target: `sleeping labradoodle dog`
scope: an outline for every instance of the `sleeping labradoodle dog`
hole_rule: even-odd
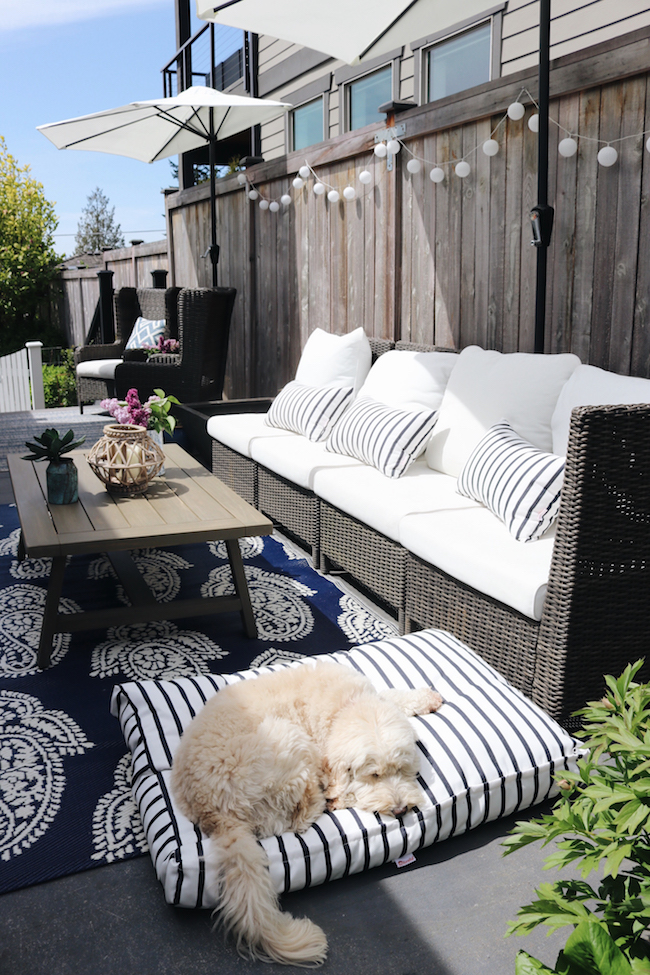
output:
[[[319,965],[326,959],[327,941],[322,930],[306,918],[297,919],[281,911],[269,874],[267,857],[258,839],[288,831],[303,832],[325,811],[355,806],[363,810],[399,816],[423,799],[417,780],[419,761],[414,730],[406,716],[434,712],[443,702],[433,689],[375,691],[369,680],[343,665],[320,662],[305,664],[227,686],[208,702],[184,733],[173,762],[172,789],[182,812],[211,838],[210,850],[219,878],[219,909],[222,922],[235,938],[239,952],[249,958],[303,966]]]

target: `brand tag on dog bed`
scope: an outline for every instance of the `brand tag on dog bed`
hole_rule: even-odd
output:
[[[399,858],[394,861],[398,869],[416,862],[416,858],[412,853],[407,855]]]

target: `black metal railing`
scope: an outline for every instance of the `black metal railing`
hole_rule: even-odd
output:
[[[162,69],[164,97],[171,97],[191,86],[197,84],[224,90],[236,84],[245,75],[244,32],[238,29],[207,23],[178,49],[175,55]]]

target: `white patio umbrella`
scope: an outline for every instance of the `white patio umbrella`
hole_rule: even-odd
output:
[[[122,155],[149,163],[206,145],[210,148],[211,256],[213,270],[213,287],[217,282],[218,247],[216,241],[215,175],[215,143],[258,124],[271,120],[291,107],[286,103],[226,93],[207,87],[193,86],[173,97],[133,102],[127,105],[76,118],[39,126],[39,130],[59,149],[80,149]]]
[[[197,0],[197,14],[202,19],[290,41],[327,54],[351,64],[376,57],[411,41],[454,26],[458,22],[482,13],[494,6],[493,0],[462,0],[461,4],[443,0],[333,0],[317,5],[298,0]]]

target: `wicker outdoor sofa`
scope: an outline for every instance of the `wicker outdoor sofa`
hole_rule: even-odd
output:
[[[426,533],[429,516],[425,506],[401,519],[409,543],[394,539],[320,495],[336,478],[336,470],[323,471],[314,491],[291,480],[259,459],[246,453],[222,441],[220,432],[227,416],[253,416],[269,409],[270,399],[211,404],[207,428],[212,438],[212,470],[275,521],[280,528],[306,545],[323,571],[343,570],[364,589],[393,610],[404,633],[431,627],[447,630],[476,650],[514,685],[566,726],[576,725],[572,712],[603,692],[603,674],[616,673],[646,652],[646,605],[650,567],[650,381],[624,377],[580,365],[576,357],[545,357],[568,360],[566,377],[558,380],[558,390],[569,389],[568,377],[574,372],[583,385],[582,402],[599,401],[598,383],[604,383],[601,405],[579,405],[567,413],[568,443],[557,523],[540,539],[522,547],[529,551],[542,543],[551,554],[546,586],[541,590],[539,612],[523,612],[447,572],[419,553],[421,535]],[[441,352],[431,347],[371,340],[373,362],[387,351],[418,353]],[[258,417],[251,422],[257,431],[255,442],[277,453],[293,443],[294,433],[266,441]],[[411,482],[425,472],[422,457],[408,472]],[[597,389],[584,395],[584,383]],[[345,466],[345,458],[335,457],[338,466]],[[268,429],[269,434],[282,435],[284,431]],[[462,356],[447,351],[458,363]]]

